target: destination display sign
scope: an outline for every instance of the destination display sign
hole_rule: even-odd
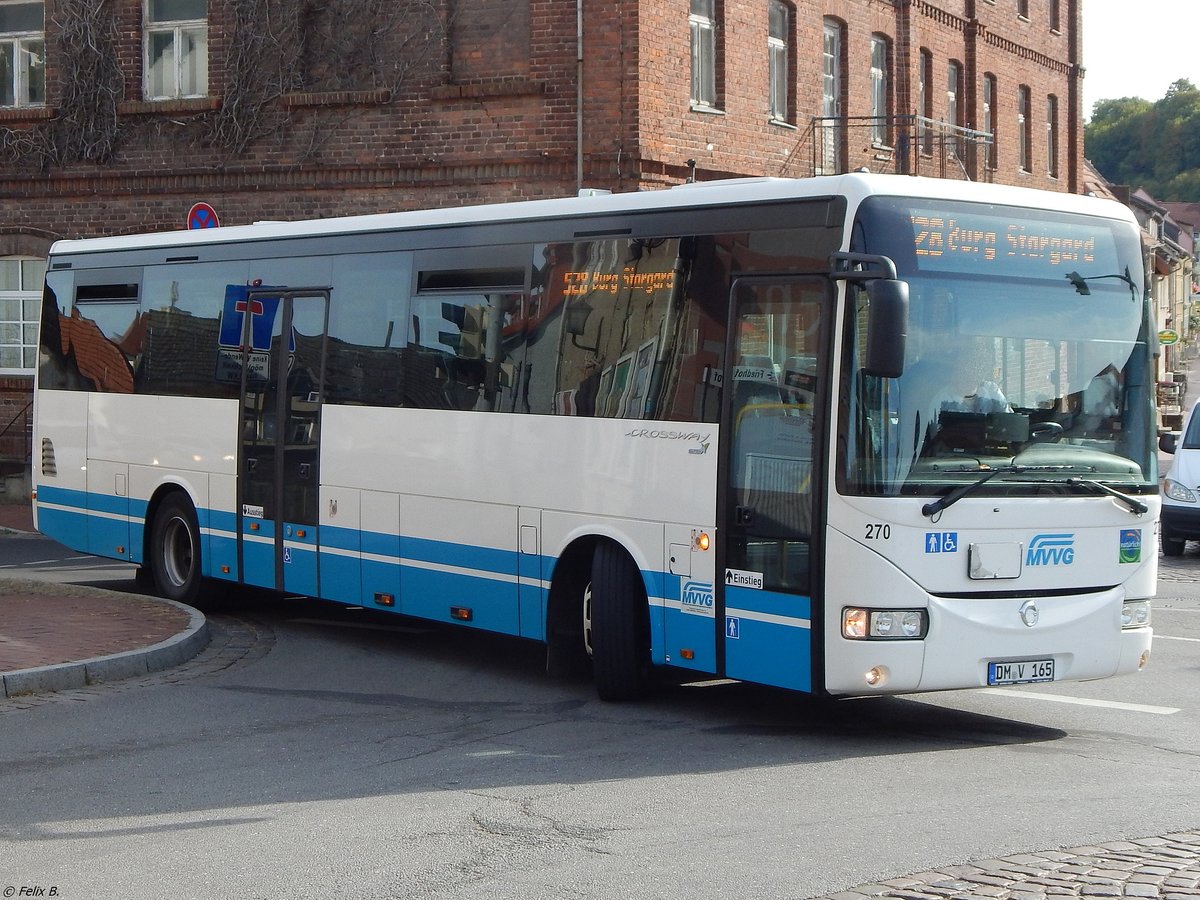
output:
[[[1024,216],[1016,208],[1009,214],[977,212],[967,207],[948,210],[910,207],[908,218],[911,228],[911,251],[919,270],[936,272],[987,271],[1010,277],[1063,277],[1072,271],[1084,276],[1121,273],[1125,267],[1118,264],[1118,250],[1112,227],[1104,220],[1087,221],[1081,218],[1064,216]]]

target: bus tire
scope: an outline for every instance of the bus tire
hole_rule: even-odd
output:
[[[593,555],[590,591],[590,641],[595,685],[600,698],[607,701],[637,700],[646,694],[649,682],[650,656],[648,603],[640,573],[623,550],[610,542],[602,541],[596,547]]]
[[[150,566],[155,587],[160,596],[192,606],[199,597],[202,583],[200,537],[196,512],[184,493],[174,491],[163,500],[154,518],[152,529]]]

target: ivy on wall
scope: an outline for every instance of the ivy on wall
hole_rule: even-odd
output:
[[[119,34],[113,0],[56,0],[57,11],[47,35],[47,50],[54,54],[59,78],[57,95],[51,90],[54,114],[45,121],[18,127],[0,127],[0,163],[38,169],[82,163],[106,164],[119,160],[122,143],[163,137],[169,127],[172,139],[219,151],[228,158],[236,158],[267,139],[290,139],[300,147],[299,159],[311,157],[334,132],[337,119],[351,116],[346,103],[297,105],[283,102],[289,95],[342,93],[361,102],[391,103],[413,82],[438,78],[446,64],[447,9],[434,0],[226,0],[231,20],[210,46],[222,48],[224,68],[218,107],[161,116],[120,116],[126,81],[118,60]],[[302,107],[305,135],[296,131]]]

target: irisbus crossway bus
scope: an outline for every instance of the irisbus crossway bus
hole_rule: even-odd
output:
[[[1136,222],[1124,207],[1097,199],[948,181],[856,174],[803,180],[743,180],[622,194],[56,243],[46,278],[36,399],[35,506],[39,530],[72,548],[141,565],[164,597],[199,603],[209,582],[229,581],[544,641],[552,670],[590,667],[602,698],[638,697],[654,665],[838,696],[1100,678],[1139,670],[1149,659],[1157,548],[1151,327]]]

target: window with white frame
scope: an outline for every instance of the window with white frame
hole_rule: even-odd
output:
[[[983,131],[990,135],[991,139],[986,148],[985,154],[986,164],[989,169],[995,169],[997,161],[996,109],[997,87],[996,75],[989,73],[985,73],[983,83],[983,96],[982,123]]]
[[[889,81],[888,77],[890,48],[888,39],[882,35],[874,34],[871,38],[871,58],[870,79],[871,101],[871,139],[874,144],[887,144],[889,133],[888,123],[889,107]]]
[[[933,58],[930,50],[923,48],[920,51],[918,77],[917,106],[917,114],[921,119],[918,125],[918,132],[921,152],[928,155],[933,153],[932,134],[929,123],[933,116],[932,92],[931,87],[933,74]]]
[[[961,93],[962,67],[958,61],[952,60],[948,63],[947,70],[946,109],[946,121],[951,125],[956,126],[960,125],[960,109],[958,99]]]
[[[207,0],[145,0],[145,97],[149,100],[157,100],[204,97],[208,91],[208,41]]]
[[[1018,124],[1019,152],[1018,157],[1020,170],[1027,172],[1031,171],[1031,95],[1030,88],[1025,85],[1020,85],[1018,91]]]
[[[45,104],[45,81],[44,2],[36,2],[0,0],[0,107],[18,107],[41,106]]]
[[[844,23],[827,17],[824,21],[824,30],[822,58],[822,86],[821,163],[819,174],[833,174],[841,171],[844,159],[842,150],[844,123],[840,121],[843,115],[843,83]]]
[[[769,7],[768,53],[769,59],[769,102],[771,119],[782,122],[790,120],[789,101],[789,58],[790,10],[788,6],[779,0],[771,0]]]
[[[21,257],[0,258],[0,374],[32,374],[37,362],[38,340],[38,325],[41,307],[41,293],[47,264],[44,259]]]
[[[1046,108],[1047,164],[1047,174],[1054,179],[1059,175],[1058,160],[1058,99],[1056,95],[1048,95]]]
[[[691,99],[693,106],[712,107],[717,106],[716,83],[716,0],[691,0],[689,21],[691,36]]]
[[[946,120],[951,126],[958,127],[962,125],[962,109],[959,102],[959,97],[963,95],[963,68],[961,63],[952,59],[947,66]],[[951,132],[952,136],[947,143],[947,149],[952,156],[961,160],[963,156],[963,149],[960,137],[957,133]]]

